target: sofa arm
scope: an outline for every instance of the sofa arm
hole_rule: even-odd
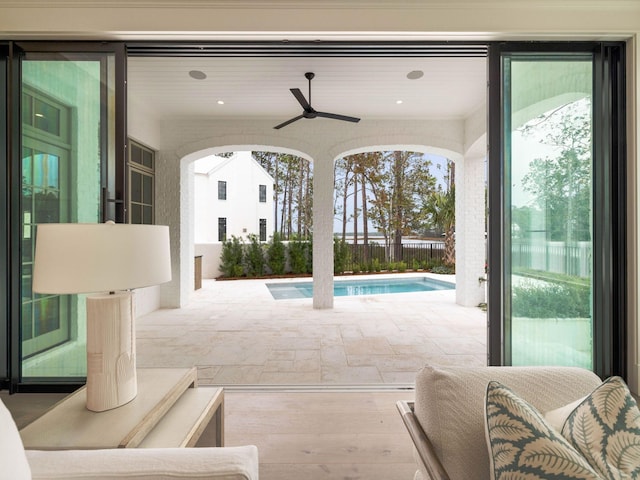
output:
[[[414,413],[413,402],[398,401],[396,405],[413,443],[420,460],[430,479],[437,480],[449,480],[449,476],[440,461],[431,442],[418,421]]]
[[[212,479],[217,480],[258,480],[258,451],[254,445],[237,447],[130,449],[48,451],[27,450],[26,454],[34,480],[113,480],[117,479],[138,480]]]

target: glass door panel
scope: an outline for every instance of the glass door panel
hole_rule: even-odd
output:
[[[0,250],[7,252],[12,230],[9,226],[8,213],[10,209],[10,200],[8,177],[8,168],[10,164],[8,160],[7,135],[8,130],[7,126],[8,112],[8,67],[9,45],[0,41],[0,166],[0,189],[2,193],[0,197],[0,225],[4,226],[3,230],[4,234],[0,239]],[[10,378],[11,374],[9,366],[9,346],[10,340],[8,335],[11,318],[9,313],[10,309],[9,286],[11,282],[9,276],[9,255],[4,254],[0,259],[0,272],[4,272],[0,277],[0,310],[6,313],[0,319],[0,375],[4,378]]]
[[[570,365],[593,369],[594,349],[594,255],[594,168],[593,113],[594,57],[592,53],[548,53],[512,52],[501,54],[500,61],[502,92],[500,117],[502,121],[500,142],[502,146],[500,190],[501,194],[501,291],[498,297],[501,301],[502,363],[514,365]]]
[[[86,374],[86,339],[84,299],[76,295],[58,295],[34,294],[30,286],[38,224],[63,222],[94,223],[102,221],[102,190],[105,185],[105,167],[114,154],[115,122],[113,105],[115,96],[114,54],[106,53],[27,53],[21,61],[22,159],[22,241],[21,245],[22,275],[21,309],[22,377],[26,382],[32,379],[82,377]]]
[[[31,276],[34,254],[36,225],[40,223],[67,222],[69,215],[66,207],[68,203],[68,176],[59,174],[69,172],[69,151],[25,136],[23,140],[22,175],[22,318],[21,326],[22,336],[22,354],[24,359],[70,340],[69,318],[70,300],[68,296],[57,296],[36,294],[31,291]]]

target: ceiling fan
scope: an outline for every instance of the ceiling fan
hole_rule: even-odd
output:
[[[313,72],[307,72],[304,77],[308,79],[309,87],[308,102],[304,97],[300,89],[296,88],[291,88],[290,90],[303,108],[303,113],[274,127],[274,129],[279,129],[292,123],[300,119],[305,118],[311,119],[319,117],[353,122],[355,123],[360,121],[360,118],[331,113],[316,111],[311,105],[311,81],[315,75]]]

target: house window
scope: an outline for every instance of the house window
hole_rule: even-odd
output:
[[[218,200],[226,200],[227,198],[227,182],[225,181],[218,181]]]
[[[129,193],[129,204],[128,208],[129,218],[129,222],[133,224],[154,224],[154,191],[155,175],[154,171],[155,159],[155,152],[150,149],[130,140],[129,141]]]
[[[266,241],[267,239],[267,220],[263,218],[259,220],[259,240],[262,241]]]
[[[259,185],[259,202],[264,203],[266,203],[266,198],[267,194],[266,185]]]
[[[226,230],[227,226],[226,224],[227,220],[225,217],[222,217],[218,218],[218,241],[223,242],[226,240]]]

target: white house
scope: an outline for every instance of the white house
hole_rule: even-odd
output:
[[[221,242],[234,236],[246,239],[247,235],[256,234],[261,241],[267,241],[273,230],[274,221],[273,206],[273,179],[261,165],[254,159],[249,151],[235,152],[231,157],[225,158],[214,155],[198,160],[194,165],[195,201],[195,243],[200,244]]]

